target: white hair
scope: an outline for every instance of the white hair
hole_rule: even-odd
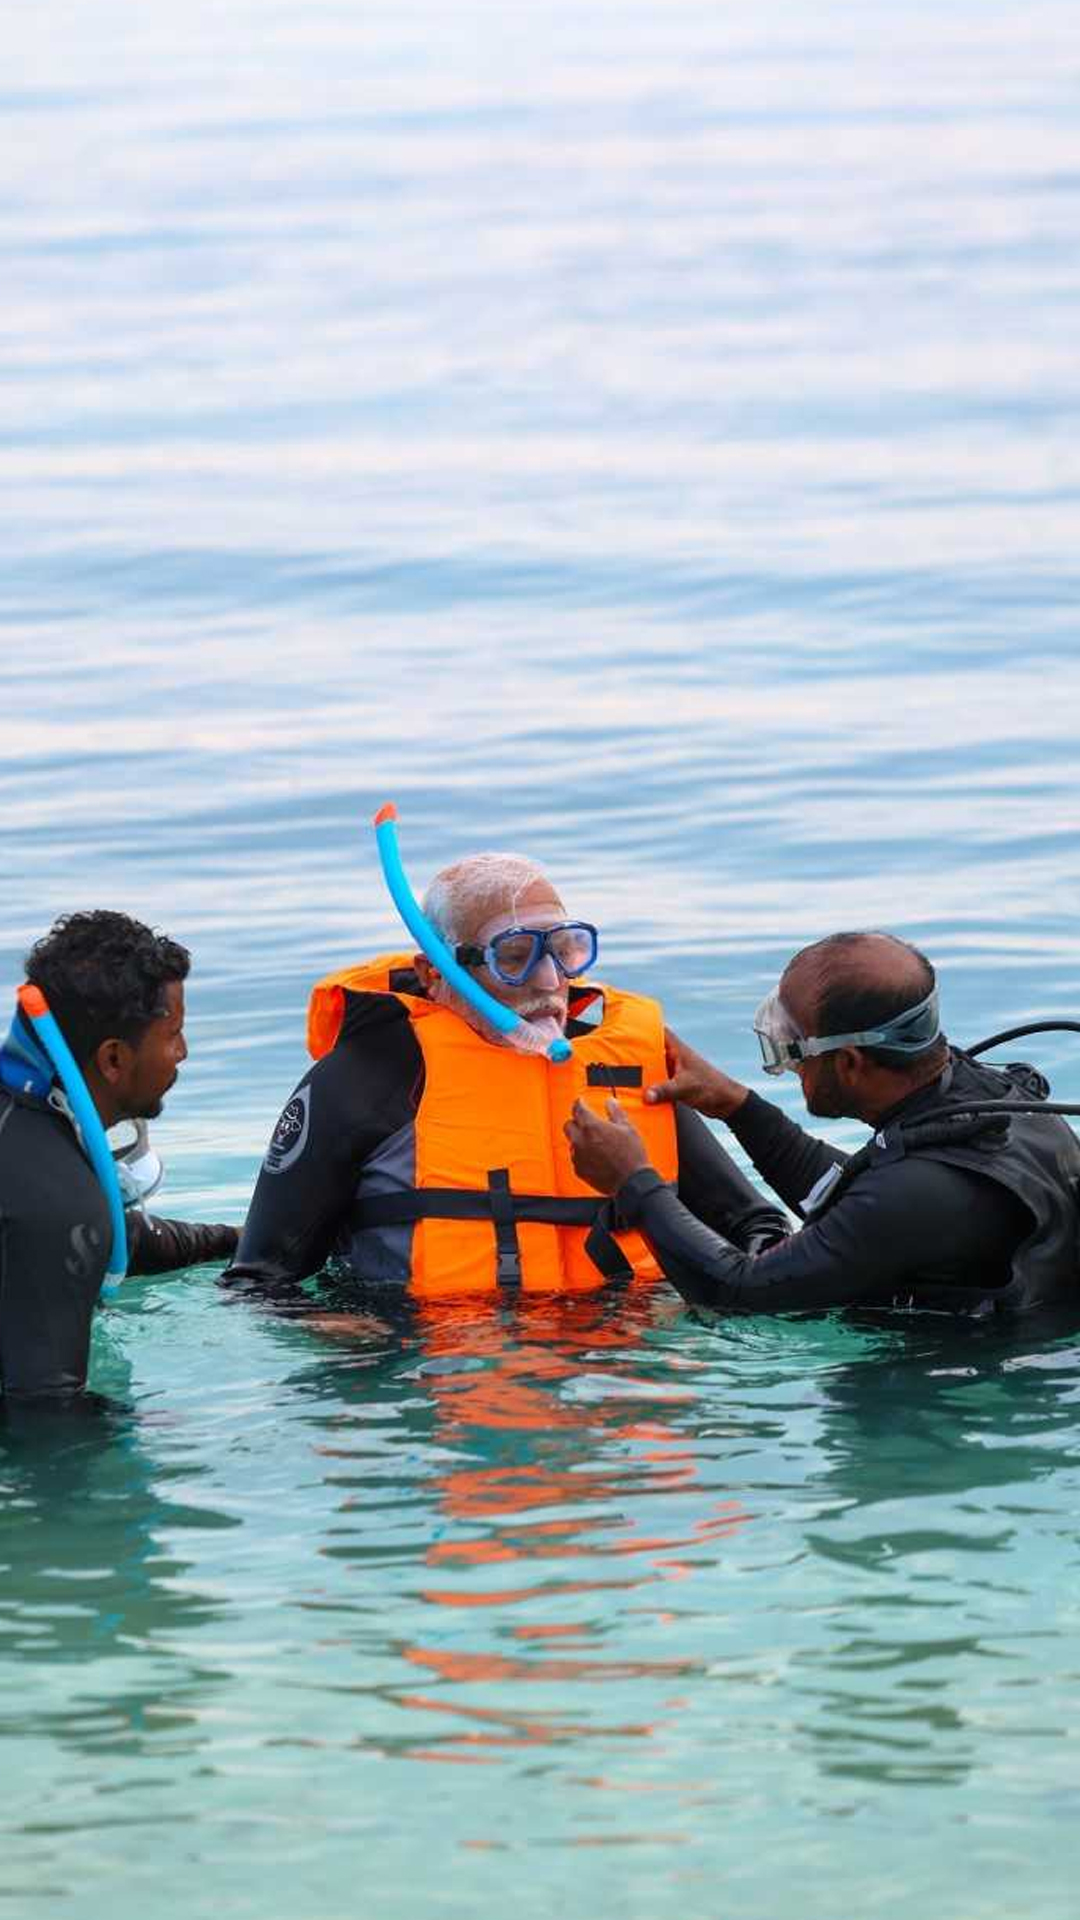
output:
[[[463,935],[501,911],[516,914],[518,900],[538,884],[555,892],[542,869],[533,861],[513,853],[482,852],[463,859],[440,871],[429,884],[422,901],[423,911],[449,945],[462,940]]]

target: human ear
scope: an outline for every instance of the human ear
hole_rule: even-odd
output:
[[[413,959],[414,969],[421,984],[425,991],[429,991],[436,980],[440,977],[437,970],[424,955],[417,953]]]
[[[861,1051],[853,1047],[844,1047],[837,1050],[834,1056],[836,1074],[840,1082],[845,1088],[855,1086],[862,1080],[867,1063]]]
[[[116,1085],[124,1075],[131,1055],[131,1049],[126,1042],[118,1038],[109,1038],[99,1044],[92,1057],[91,1064],[96,1068],[102,1079],[111,1085]]]

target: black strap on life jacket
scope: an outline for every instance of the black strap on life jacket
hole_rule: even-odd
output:
[[[626,1279],[632,1275],[632,1267],[614,1237],[615,1219],[611,1203],[597,1198],[576,1198],[514,1193],[510,1188],[507,1169],[491,1169],[488,1188],[474,1190],[447,1188],[409,1189],[365,1197],[358,1203],[353,1220],[357,1229],[416,1223],[422,1219],[489,1220],[495,1227],[499,1284],[519,1285],[521,1277],[517,1225],[522,1222],[589,1228],[584,1250],[605,1279]]]
[[[365,1197],[359,1202],[353,1217],[355,1227],[362,1228],[414,1223],[425,1218],[463,1220],[490,1220],[495,1218],[491,1187],[484,1189],[410,1189]],[[597,1198],[559,1198],[510,1192],[509,1209],[516,1221],[530,1221],[562,1226],[592,1226],[603,1203]]]
[[[626,1282],[633,1277],[633,1267],[613,1234],[616,1223],[613,1201],[608,1200],[601,1204],[585,1242],[585,1252],[606,1280]]]
[[[496,1240],[496,1278],[500,1287],[519,1287],[522,1279],[519,1242],[508,1168],[489,1169],[488,1180]]]

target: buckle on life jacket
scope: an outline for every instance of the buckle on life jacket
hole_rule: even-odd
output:
[[[491,1210],[496,1239],[496,1279],[500,1287],[519,1287],[522,1279],[519,1241],[508,1168],[488,1170],[488,1186],[491,1198]]]

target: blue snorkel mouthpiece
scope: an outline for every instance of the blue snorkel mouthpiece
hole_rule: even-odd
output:
[[[393,803],[386,803],[375,816],[374,823],[379,857],[388,889],[405,925],[427,958],[452,988],[501,1033],[508,1035],[522,1029],[528,1030],[528,1023],[518,1014],[491,995],[458,963],[447,944],[421,910],[404,872],[398,847],[396,827],[397,813]],[[563,1063],[572,1057],[572,1046],[564,1036],[559,1036],[546,1047],[547,1058],[555,1063]]]
[[[18,1005],[33,1034],[51,1060],[65,1092],[85,1150],[108,1201],[112,1234],[112,1246],[101,1290],[103,1298],[114,1296],[127,1271],[127,1239],[122,1198],[116,1167],[103,1126],[81,1072],[40,988],[26,983],[17,990]]]

